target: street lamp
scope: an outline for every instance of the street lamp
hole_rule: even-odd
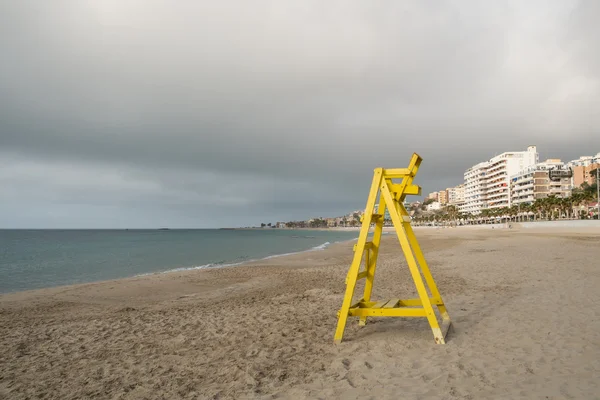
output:
[[[600,171],[600,164],[598,164],[596,168],[596,176],[597,196],[597,218],[600,222],[600,181],[599,177]]]

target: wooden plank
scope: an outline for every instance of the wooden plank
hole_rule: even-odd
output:
[[[412,185],[406,185],[403,189],[402,184],[394,183],[388,183],[388,186],[390,190],[390,192],[398,194],[415,195],[420,196],[422,190],[420,186],[411,184]]]
[[[350,306],[351,309],[358,308],[362,307],[361,306],[361,302],[362,304],[363,300],[358,301],[360,302],[355,303]]]
[[[364,250],[369,250],[374,248],[375,247],[373,242],[369,241],[364,243]],[[353,249],[355,251],[357,250],[358,246],[358,244],[354,244]]]
[[[417,298],[418,299],[410,299],[400,300],[400,306],[409,306],[407,307],[416,306],[422,306],[422,302],[421,300]],[[443,305],[443,303],[440,298],[433,297],[429,299],[432,305]]]
[[[376,213],[372,214],[372,221],[375,222],[384,217],[383,216],[382,214],[381,214]]]
[[[352,309],[359,308],[372,308],[376,303],[377,302],[368,301],[364,301],[366,300],[362,299],[356,303],[351,305],[350,308],[354,308]]]
[[[389,300],[383,300],[378,302],[370,308],[377,309],[382,308],[385,304],[389,302]]]
[[[444,319],[443,318],[442,323],[440,328],[442,332],[442,335],[444,338],[445,339],[448,333],[449,329],[451,325],[451,320],[449,319]]]
[[[414,176],[414,172],[409,168],[393,168],[391,169],[386,169],[383,171],[383,175],[385,178],[394,179],[404,178],[406,176]]]
[[[395,308],[357,308],[349,310],[349,316],[357,316],[361,317],[365,316],[378,317],[425,317],[427,316],[426,312],[424,308],[411,308],[397,307]]]
[[[397,299],[392,299],[383,307],[386,308],[394,308],[399,303],[400,299],[396,298]]]

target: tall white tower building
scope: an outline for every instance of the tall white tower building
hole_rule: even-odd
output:
[[[536,146],[529,146],[526,151],[514,152],[505,152],[489,160],[478,164],[466,170],[464,175],[465,183],[465,201],[464,212],[475,214],[479,214],[483,209],[491,209],[511,206],[510,185],[510,177],[515,175],[519,172],[538,163],[539,157]]]

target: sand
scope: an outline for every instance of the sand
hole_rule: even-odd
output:
[[[336,244],[327,249],[229,268],[174,273],[11,294],[0,296],[0,398],[11,399],[338,399],[600,399],[600,230],[458,229],[417,229],[417,233],[454,323],[446,345],[436,345],[426,319],[372,318],[366,327],[359,327],[356,318],[349,319],[343,344],[334,346],[333,335],[345,287],[344,278],[352,256],[352,243]],[[391,235],[384,239],[373,298],[415,297],[415,291],[397,242]]]

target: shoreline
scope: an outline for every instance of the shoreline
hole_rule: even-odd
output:
[[[247,264],[260,262],[277,258],[290,256],[319,251],[324,251],[333,245],[356,241],[358,238],[351,239],[332,242],[324,242],[323,244],[304,250],[293,252],[270,255],[261,258],[251,259],[235,263],[217,264],[213,263],[194,267],[183,267],[162,271],[145,273],[134,275],[130,277],[120,278],[121,279],[166,274],[180,272],[221,268],[226,268],[245,265]],[[103,281],[94,281],[98,283]],[[93,281],[88,283],[94,283]]]
[[[342,345],[333,345],[333,336],[345,290],[345,278],[353,256],[352,241],[338,242],[321,251],[312,251],[253,262],[231,268],[214,268],[170,273],[19,292],[0,296],[0,396],[17,400],[28,398],[181,398],[262,399],[365,398],[396,399],[399,392],[407,399],[423,398],[479,398],[555,397],[593,398],[598,392],[600,322],[580,310],[600,301],[600,278],[592,261],[600,258],[600,230],[539,229],[418,229],[417,237],[453,321],[446,345],[436,345],[426,320],[418,318],[369,318],[367,326],[358,326],[358,318],[349,317]],[[382,240],[373,295],[373,300],[414,297],[414,284],[395,235],[385,235]],[[362,281],[354,295],[361,296]]]
[[[165,275],[185,272],[198,271],[227,268],[243,266],[254,263],[258,263],[274,259],[314,252],[325,251],[332,246],[338,244],[349,243],[358,240],[356,238],[332,242],[324,242],[323,244],[299,251],[271,255],[260,258],[245,260],[240,262],[234,263],[216,264],[212,263],[198,266],[183,267],[179,267],[162,271],[142,273],[124,277],[68,284],[21,290],[0,293],[0,302],[4,296],[17,295],[15,294],[55,289],[59,290],[62,288],[67,289],[83,285],[98,284],[113,282],[117,282],[121,280]]]
[[[238,264],[204,268],[190,268],[176,269],[159,272],[135,275],[134,276],[103,280],[31,289],[4,293],[0,294],[0,312],[2,305],[11,304],[57,296],[68,296],[72,293],[86,292],[93,289],[110,290],[114,288],[134,286],[138,287],[158,289],[167,281],[179,281],[203,275],[236,273],[235,270],[243,270],[250,275],[259,274],[261,269],[268,267],[279,267],[284,264],[292,269],[296,268],[298,263],[303,263],[314,258],[319,259],[328,259],[330,254],[338,254],[343,251],[346,255],[353,254],[351,243],[357,239],[351,239],[332,243],[324,249],[309,249],[303,251],[271,256],[254,260],[248,260]],[[176,298],[182,295],[171,292],[167,285],[166,296]],[[130,296],[121,297],[122,293],[114,299],[118,302],[128,299],[132,300]],[[112,298],[107,300],[112,303]]]
[[[13,291],[0,293],[0,301],[6,296],[15,295],[40,291],[70,289],[82,286],[101,284],[115,283],[120,281],[182,273],[215,270],[237,267],[241,267],[264,263],[273,260],[316,252],[328,251],[332,246],[341,245],[355,241],[359,238],[354,238],[334,242],[326,242],[320,245],[305,250],[271,255],[261,258],[246,260],[237,263],[217,264],[208,264],[199,266],[179,267],[160,271],[137,274],[125,277],[92,281]],[[583,235],[600,233],[600,225],[583,227],[557,226],[523,227],[517,226],[510,230],[503,224],[483,224],[481,225],[467,225],[454,227],[446,226],[417,226],[412,228],[417,232],[432,233],[470,231],[474,232],[492,230],[510,231],[512,233],[527,232],[541,234],[556,231],[560,233],[578,233]],[[395,227],[384,227],[382,240],[395,232]],[[368,232],[373,233],[373,227]],[[313,231],[319,229],[304,229]],[[325,247],[321,247],[326,243],[329,244]]]

